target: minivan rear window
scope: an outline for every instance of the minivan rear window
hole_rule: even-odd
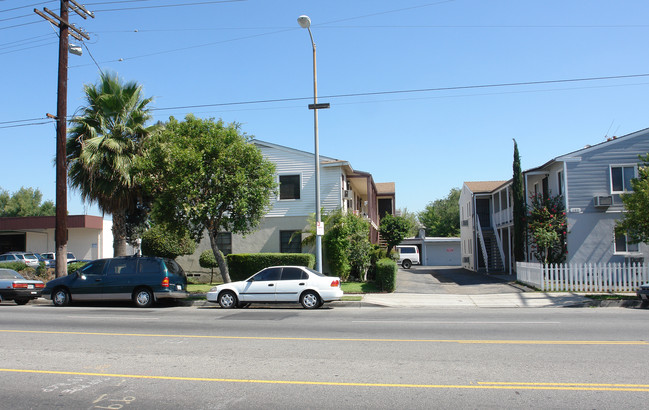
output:
[[[182,268],[178,263],[171,259],[164,259],[165,263],[167,267],[168,272],[172,274],[183,276],[185,276],[185,274]]]

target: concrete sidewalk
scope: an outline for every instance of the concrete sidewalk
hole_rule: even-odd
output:
[[[531,308],[548,307],[573,307],[592,306],[594,301],[582,295],[573,293],[562,293],[525,292],[521,293],[487,294],[462,295],[458,294],[424,294],[402,293],[380,294],[365,294],[360,304],[386,307],[419,307],[452,308],[476,307],[483,308],[502,308],[509,307],[516,308],[527,307]]]

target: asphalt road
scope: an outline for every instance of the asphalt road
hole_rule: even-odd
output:
[[[264,307],[228,311],[215,307],[171,307],[144,309],[119,306],[91,306],[56,308],[50,305],[18,306],[2,303],[0,307],[0,360],[1,408],[67,408],[139,409],[290,408],[584,408],[646,408],[649,397],[649,317],[644,309],[440,309],[335,308],[307,311],[300,308]]]

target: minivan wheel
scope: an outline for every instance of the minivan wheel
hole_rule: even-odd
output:
[[[300,302],[305,309],[312,309],[319,308],[321,305],[320,298],[317,293],[312,291],[308,291],[303,293],[300,299]]]
[[[404,260],[402,263],[402,267],[405,269],[409,269],[412,265],[412,264],[410,260]]]
[[[229,309],[237,307],[238,303],[236,295],[231,291],[223,291],[219,296],[218,301],[220,306],[225,309]]]
[[[62,288],[58,288],[53,291],[52,296],[52,301],[55,306],[60,307],[68,305],[70,301],[70,297],[69,293],[66,289]]]
[[[153,304],[153,294],[149,289],[145,288],[141,288],[136,290],[134,294],[133,301],[136,307],[144,308],[149,307]]]

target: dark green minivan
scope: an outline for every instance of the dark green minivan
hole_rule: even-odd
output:
[[[134,256],[95,260],[90,262],[70,275],[52,280],[47,283],[42,294],[44,298],[50,298],[55,306],[64,306],[75,301],[126,301],[130,300],[138,307],[148,307],[160,299],[181,299],[187,297],[187,280],[184,271],[174,260],[156,257],[138,257]]]

